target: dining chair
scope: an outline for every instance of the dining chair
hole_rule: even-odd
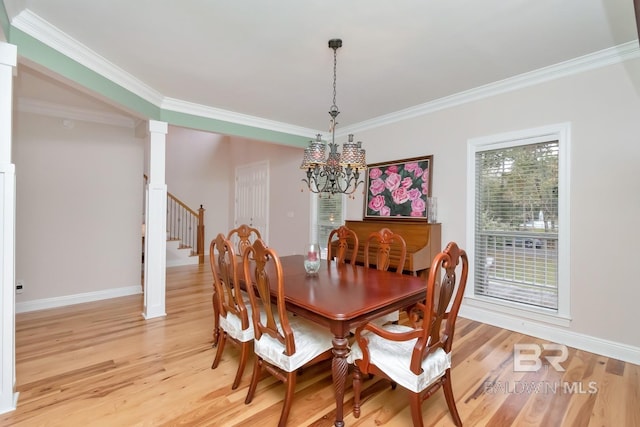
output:
[[[227,238],[231,243],[234,248],[236,255],[240,258],[245,248],[251,245],[256,239],[260,239],[261,235],[258,229],[252,227],[246,224],[242,224],[237,227],[228,231]],[[215,323],[214,341],[213,343],[214,347],[217,345],[219,337],[218,331],[218,322]],[[242,292],[245,296],[245,300],[249,300],[244,290]],[[238,274],[242,275],[242,271]]]
[[[375,232],[372,232],[368,237],[365,243],[364,250],[364,258],[365,266],[371,268],[371,261],[370,254],[375,252],[375,269],[387,271],[394,263],[395,272],[402,275],[405,262],[407,249],[406,248],[406,242],[402,236],[387,228],[383,228]],[[377,324],[381,325],[388,322],[397,322],[399,319],[399,312],[395,311],[375,320]],[[398,259],[394,260],[396,252]],[[392,250],[394,254],[392,257]]]
[[[368,237],[365,243],[364,250],[364,260],[365,266],[370,267],[371,263],[370,253],[375,251],[375,262],[374,266],[379,270],[387,270],[392,267],[392,259],[396,273],[402,274],[406,258],[407,249],[405,240],[401,235],[394,232],[388,228],[383,228],[375,232],[372,232]],[[397,259],[394,259],[397,253]]]
[[[252,308],[248,300],[245,300],[245,294],[239,291],[239,284],[237,270],[237,260],[232,243],[220,233],[212,241],[210,247],[210,261],[213,274],[214,292],[214,315],[217,321],[218,335],[217,350],[211,369],[217,368],[224,350],[227,339],[239,345],[241,354],[235,378],[231,389],[236,389],[240,383],[250,352],[254,336],[253,322],[251,318]]]
[[[435,257],[430,268],[426,286],[426,299],[424,303],[419,303],[409,313],[410,326],[392,324],[381,327],[371,322],[356,328],[356,339],[349,356],[349,361],[354,364],[353,378],[354,404],[353,414],[357,419],[360,415],[362,374],[373,374],[380,375],[392,381],[392,385],[398,384],[409,391],[412,420],[414,426],[423,426],[421,403],[441,387],[443,388],[447,405],[454,422],[458,426],[463,426],[457,409],[451,383],[451,355],[455,324],[465,289],[468,271],[468,261],[466,253],[454,242],[450,242],[445,249]]]
[[[286,385],[286,391],[278,426],[285,426],[290,411],[295,389],[297,371],[301,368],[332,358],[332,342],[333,336],[327,329],[299,317],[290,315],[285,308],[285,287],[281,262],[275,250],[267,247],[262,240],[258,239],[244,252],[242,260],[245,279],[247,286],[250,302],[253,308],[254,344],[255,359],[253,372],[245,403],[249,404],[253,399],[263,368]],[[260,300],[266,316],[260,317],[256,308]],[[275,291],[275,303],[271,304],[273,291]]]
[[[258,229],[252,227],[246,224],[242,224],[239,226],[229,231],[227,238],[235,245],[236,253],[241,256],[246,248],[252,244],[256,240],[262,238],[260,233]]]
[[[338,263],[345,263],[348,261],[353,265],[355,265],[359,246],[359,240],[357,235],[355,232],[344,225],[343,225],[338,228],[331,231],[328,238],[327,248],[328,252],[327,259],[331,260],[335,258]],[[334,244],[336,245],[335,254],[333,248]]]

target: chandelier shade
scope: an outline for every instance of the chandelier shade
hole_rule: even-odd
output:
[[[304,150],[302,163],[300,168],[306,171],[306,177],[301,180],[307,184],[310,191],[314,193],[343,194],[353,194],[363,181],[360,177],[361,171],[366,170],[366,154],[360,141],[354,143],[352,133],[348,137],[348,141],[342,145],[342,153],[338,152],[338,145],[335,141],[335,130],[337,123],[336,119],[340,112],[336,104],[337,51],[342,45],[342,39],[331,39],[328,46],[333,50],[334,58],[333,91],[333,103],[329,109],[331,140],[327,143],[323,142],[321,134],[317,134],[316,139],[309,142],[309,146]],[[329,146],[329,154],[325,153],[327,145]]]

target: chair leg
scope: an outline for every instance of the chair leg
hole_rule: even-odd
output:
[[[222,355],[225,346],[227,335],[223,330],[222,334],[219,334],[219,340],[217,349],[216,353],[211,369],[215,369],[218,365]]]
[[[445,396],[446,401],[450,412],[456,426],[463,426],[458,412],[453,393],[452,389],[450,369],[448,369],[443,377],[443,388]]]
[[[423,427],[422,411],[421,406],[422,399],[420,393],[409,392],[409,397],[412,419],[414,427]]]
[[[245,404],[249,404],[252,400],[254,396],[257,385],[261,374],[262,366],[262,359],[256,355],[256,359],[254,363],[254,367],[251,380],[246,399],[245,400]]]
[[[280,419],[279,422],[278,427],[285,427],[287,420],[291,407],[295,389],[296,381],[296,371],[292,371],[287,373],[286,382],[286,392]]]
[[[362,382],[361,373],[359,367],[354,363],[353,376],[354,403],[353,409],[353,413],[355,418],[359,418],[360,414],[360,408],[361,390]]]
[[[216,293],[214,292],[212,296],[212,302],[214,317],[213,343],[212,346],[215,347],[218,345],[219,337],[219,315],[217,301]]]
[[[236,376],[232,386],[232,390],[235,390],[238,386],[241,380],[249,354],[249,348],[251,344],[251,341],[241,342],[241,352],[239,364],[237,370]]]

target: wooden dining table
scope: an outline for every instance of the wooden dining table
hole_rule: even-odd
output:
[[[335,393],[336,411],[335,426],[344,426],[343,415],[344,394],[348,371],[348,363],[346,358],[349,352],[349,340],[350,330],[375,318],[394,311],[408,307],[424,299],[426,294],[426,283],[423,278],[354,265],[328,261],[322,262],[320,269],[316,274],[307,274],[304,268],[302,254],[280,257],[284,276],[285,298],[288,311],[328,328],[334,336],[333,341],[332,375]]]

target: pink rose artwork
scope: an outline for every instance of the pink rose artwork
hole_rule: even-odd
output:
[[[417,162],[409,162],[405,164],[405,170],[407,170],[409,172],[413,172],[417,169],[419,169],[419,166]]]
[[[367,170],[367,183],[365,207],[365,217],[422,218],[426,218],[426,196],[429,196],[429,179],[431,168],[431,156],[424,159],[417,159],[405,162],[400,161],[393,163],[379,164]]]
[[[401,184],[403,188],[408,189],[413,185],[413,181],[410,177],[406,177],[402,179]]]
[[[393,201],[396,205],[399,205],[404,203],[410,200],[408,191],[403,187],[400,187],[392,191],[392,195]]]
[[[369,176],[371,180],[379,178],[382,174],[382,172],[380,168],[371,168],[369,171]]]
[[[400,184],[401,180],[401,176],[399,174],[395,173],[389,173],[386,179],[385,180],[385,185],[386,187],[390,192],[398,188]]]
[[[413,188],[408,191],[409,195],[409,199],[413,201],[419,199],[421,196],[421,191],[415,188]]]
[[[368,205],[371,210],[378,212],[381,208],[385,206],[385,201],[384,196],[380,195],[378,195],[373,197],[370,201]]]
[[[381,193],[385,190],[385,183],[382,179],[378,178],[371,182],[369,189],[371,195],[375,196]]]
[[[417,198],[413,200],[412,201],[411,205],[412,209],[412,216],[422,216],[425,211],[426,207],[426,204],[423,199],[419,198]],[[417,213],[419,215],[413,215],[413,213]]]

